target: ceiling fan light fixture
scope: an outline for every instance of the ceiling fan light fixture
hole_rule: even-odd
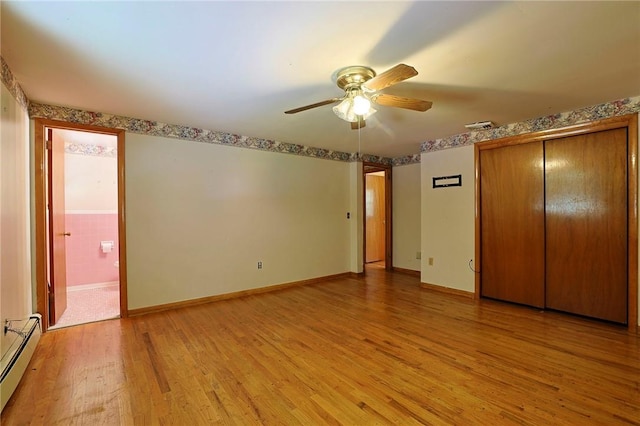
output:
[[[361,120],[365,120],[377,111],[371,107],[371,102],[365,97],[362,94],[359,90],[352,90],[348,92],[346,97],[336,106],[332,108],[335,114],[344,121],[353,122],[351,123],[358,122]]]
[[[349,117],[349,113],[351,108],[351,103],[350,99],[346,98],[345,99],[341,101],[338,105],[333,107],[332,109],[335,114],[341,119],[346,121],[350,121]]]
[[[354,112],[358,115],[363,115],[369,112],[371,108],[371,102],[366,98],[362,95],[359,94],[354,97],[353,102],[353,108]]]

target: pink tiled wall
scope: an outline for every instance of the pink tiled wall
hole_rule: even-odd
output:
[[[67,285],[69,286],[119,281],[118,269],[114,264],[118,259],[118,214],[66,214],[66,231],[72,233],[66,240]],[[114,249],[109,253],[103,253],[100,248],[100,241],[114,241]]]

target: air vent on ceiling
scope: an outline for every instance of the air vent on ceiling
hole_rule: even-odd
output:
[[[470,130],[485,130],[490,129],[494,127],[494,123],[490,121],[481,121],[483,122],[478,122],[467,124],[465,124],[465,127]]]

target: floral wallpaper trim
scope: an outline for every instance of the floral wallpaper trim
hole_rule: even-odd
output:
[[[392,165],[392,159],[384,157],[367,154],[363,154],[359,155],[354,152],[352,161],[356,161],[359,160],[364,162],[380,164],[387,165]]]
[[[117,147],[107,147],[99,145],[86,144],[78,143],[65,143],[64,149],[66,154],[74,154],[87,156],[110,157],[117,157]]]
[[[28,111],[29,105],[29,101],[21,87],[18,82],[15,78],[8,65],[2,56],[0,56],[1,76],[2,82],[16,100],[21,107],[26,111]]]
[[[29,103],[29,114],[31,118],[43,118],[104,127],[121,129],[135,133],[215,144],[262,150],[271,152],[291,154],[316,158],[349,162],[356,161],[361,157],[369,161],[390,164],[392,160],[388,158],[335,151],[258,138],[249,137],[227,133],[178,125],[172,125],[154,121],[138,119],[97,112],[85,111],[64,107],[33,103]]]
[[[401,166],[413,164],[419,164],[421,161],[421,154],[414,154],[412,155],[408,155],[400,157],[393,158],[391,164],[391,165],[395,167],[397,166]]]
[[[423,142],[421,146],[421,153],[430,152],[469,145],[482,141],[491,140],[544,130],[564,127],[585,122],[640,112],[640,96],[635,96],[571,111],[550,115],[486,130],[476,131],[460,134],[445,138]]]

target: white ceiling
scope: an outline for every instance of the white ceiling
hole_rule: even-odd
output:
[[[466,132],[464,124],[488,119],[502,125],[640,94],[640,2],[369,2],[365,1],[159,2],[17,2],[1,1],[1,54],[31,101],[114,114],[348,152],[358,151],[358,131],[353,131],[326,106],[286,116],[283,111],[342,95],[335,83],[335,71],[349,65],[368,65],[379,73],[401,62],[415,67],[420,74],[383,92],[433,101],[432,110],[419,112],[381,106],[360,134],[361,152],[391,157],[420,153],[420,142]]]

